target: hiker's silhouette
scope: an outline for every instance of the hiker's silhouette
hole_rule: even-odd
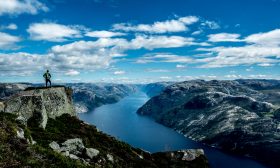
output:
[[[48,82],[51,88],[51,79],[50,81],[51,77],[51,73],[50,75],[49,70],[47,70],[45,74],[43,76],[45,79],[46,87],[47,87]]]

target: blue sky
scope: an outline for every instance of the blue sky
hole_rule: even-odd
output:
[[[161,81],[179,81],[197,79],[211,80],[216,79],[257,78],[265,78],[280,79],[280,0],[274,0],[150,0],[51,0],[0,0],[0,82],[43,82],[42,75],[47,68],[53,75],[53,82],[107,82],[130,83],[143,83]]]

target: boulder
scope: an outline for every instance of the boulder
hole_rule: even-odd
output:
[[[69,151],[70,154],[80,155],[84,149],[85,147],[81,139],[79,138],[75,138],[73,139],[69,139],[63,143],[60,145],[62,145],[61,147],[61,151]]]
[[[114,159],[112,155],[111,154],[107,154],[107,159],[112,162],[114,162]]]
[[[99,154],[99,150],[92,148],[86,148],[86,155],[91,159],[95,157]]]
[[[79,158],[79,157],[73,154],[69,154],[69,157],[74,160],[78,160]]]
[[[60,152],[60,147],[58,143],[54,141],[50,143],[49,146],[49,147],[55,151]]]
[[[37,125],[45,129],[47,122],[48,118],[52,118],[54,119],[59,116],[63,114],[69,114],[73,116],[76,115],[74,109],[72,102],[72,89],[61,86],[57,87],[47,88],[31,88],[14,95],[5,101],[6,106],[4,112],[10,113],[14,113],[18,115],[27,121],[32,118],[32,123]]]
[[[17,136],[17,137],[21,139],[25,139],[24,132],[25,131],[21,128],[18,128],[17,132],[16,130]]]

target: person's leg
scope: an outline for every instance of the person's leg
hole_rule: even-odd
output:
[[[45,83],[46,88],[47,86],[47,84],[48,80],[46,78]]]

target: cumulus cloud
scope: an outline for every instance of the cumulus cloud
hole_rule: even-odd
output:
[[[153,24],[141,24],[135,25],[127,23],[122,23],[114,24],[113,26],[113,30],[119,30],[127,32],[133,31],[131,32],[138,32],[157,33],[181,32],[189,30],[187,26],[197,22],[199,21],[199,18],[195,16],[185,16],[187,17],[182,17],[175,19],[158,22],[154,22]]]
[[[206,58],[195,60],[203,64],[199,67],[208,68],[212,68],[232,66],[247,65],[271,66],[280,62],[280,29],[276,29],[271,31],[262,33],[253,34],[246,37],[242,39],[239,38],[240,34],[227,34],[223,33],[222,34],[209,35],[209,40],[214,42],[225,41],[242,41],[248,43],[243,46],[237,47],[220,47],[197,49],[199,51],[205,51],[214,56]]]
[[[109,66],[111,59],[106,53],[102,53],[98,54],[99,53],[84,55],[75,55],[57,54],[51,53],[45,54],[39,55],[41,54],[33,54],[18,52],[19,53],[0,54],[0,71],[6,75],[10,75],[33,74],[36,72],[41,71],[45,69],[50,69],[53,71],[63,73],[69,76],[79,75],[79,71],[85,70],[89,71],[90,70],[103,69]]]
[[[121,71],[116,71],[112,74],[117,75],[122,75],[126,73],[125,71],[119,70]]]
[[[21,39],[19,37],[11,35],[6,33],[0,32],[0,49],[4,49],[3,50],[7,49],[11,49],[16,48],[16,43],[20,41]]]
[[[225,78],[234,79],[238,79],[242,78],[242,75],[230,74],[229,75],[225,75]]]
[[[255,34],[249,36],[244,39],[247,43],[251,43],[260,45],[265,46],[271,46],[271,47],[275,46],[279,46],[280,44],[280,29],[276,29],[268,32],[263,33],[259,33]]]
[[[186,65],[178,64],[176,66],[177,69],[182,69],[186,68]]]
[[[191,57],[181,56],[176,55],[168,53],[157,53],[153,54],[148,54],[138,59],[136,62],[137,63],[143,64],[148,63],[158,62],[175,63],[189,63],[193,62],[193,59]]]
[[[44,4],[40,2],[37,0],[0,0],[0,16],[3,15],[18,15],[23,13],[32,14],[36,14],[40,11],[44,11],[44,12],[48,11],[48,7]]]
[[[204,49],[198,49],[201,50],[213,52],[218,55],[214,57],[210,57],[202,59],[198,59],[197,62],[198,62],[205,63],[199,67],[208,68],[226,67],[228,66],[249,65],[267,63],[272,63],[279,62],[279,59],[273,58],[274,57],[279,57],[280,55],[280,48],[272,48],[256,46],[252,45],[247,45],[249,46],[237,47],[219,47]]]
[[[76,76],[80,74],[80,72],[72,69],[70,70],[68,70],[65,74],[65,75],[70,76]]]
[[[200,24],[204,27],[212,29],[220,29],[220,26],[217,22],[213,21],[212,21],[207,20],[203,22]]]
[[[52,51],[56,52],[57,53],[74,53],[87,52],[99,50],[105,50],[105,49],[109,51],[111,56],[121,56],[124,51],[131,50],[135,50],[145,48],[143,49],[151,50],[159,48],[170,48],[181,47],[191,45],[204,45],[199,43],[194,42],[194,38],[189,38],[178,36],[149,36],[139,35],[134,38],[129,41],[129,40],[122,38],[100,38],[95,41],[79,41],[64,45],[59,45],[52,47]]]
[[[241,40],[237,38],[241,37],[240,36],[239,34],[221,33],[217,34],[212,34],[208,35],[208,39],[209,37],[208,41],[213,42],[237,42]]]
[[[44,67],[46,65],[46,59],[40,55],[35,54],[31,54],[25,53],[19,52],[21,53],[0,54],[0,68],[1,74],[10,75],[16,75],[23,76],[32,74],[35,71],[37,71]]]
[[[148,72],[157,73],[161,73],[170,72],[170,70],[166,69],[155,69],[149,68],[144,71]]]
[[[114,37],[127,35],[124,33],[119,32],[105,31],[91,31],[89,32],[88,33],[87,31],[86,36],[90,37],[103,38],[109,38]]]
[[[30,35],[30,38],[33,40],[40,40],[56,42],[61,42],[65,41],[70,38],[74,38],[81,37],[81,33],[77,26],[68,26],[55,23],[35,23],[31,24],[27,30],[27,31]]]
[[[202,31],[204,30],[196,30],[198,31],[194,31],[191,35],[198,35],[204,32]]]
[[[16,24],[12,23],[8,25],[4,25],[0,26],[0,30],[6,30],[4,29],[11,30],[16,30],[18,28]]]

